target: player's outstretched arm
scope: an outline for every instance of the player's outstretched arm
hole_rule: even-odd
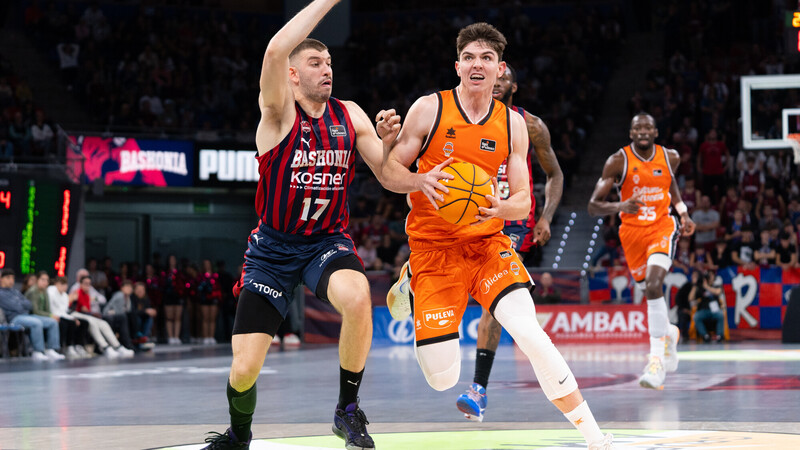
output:
[[[588,212],[593,216],[604,216],[621,212],[625,212],[631,214],[638,212],[639,207],[644,205],[637,195],[623,202],[609,202],[605,200],[617,181],[623,175],[624,159],[624,155],[621,150],[608,158],[605,164],[601,178],[597,182],[588,205]]]
[[[440,171],[454,160],[450,158],[426,173],[412,173],[408,168],[419,156],[421,149],[437,113],[438,105],[437,95],[433,94],[418,99],[409,110],[404,124],[396,139],[392,141],[390,136],[385,135],[383,140],[384,152],[388,154],[382,168],[382,183],[385,188],[397,193],[423,192],[437,210],[436,199],[443,201],[443,196],[437,191],[448,192],[447,188],[437,181],[441,179],[453,179],[452,175]]]
[[[290,89],[288,85],[289,69],[289,55],[293,49],[305,39],[333,6],[341,0],[315,0],[299,12],[276,33],[269,42],[263,60],[260,81],[261,92],[259,102],[262,111],[267,110],[275,110],[276,113],[280,113],[286,105],[291,103]]]
[[[668,161],[672,174],[672,182],[670,188],[670,192],[672,204],[676,211],[679,213],[681,221],[681,231],[684,236],[691,236],[695,230],[695,224],[690,217],[686,206],[681,197],[680,190],[674,175],[680,163],[680,155],[676,150],[668,149],[667,152]]]
[[[496,217],[506,220],[520,220],[528,217],[531,207],[529,173],[527,165],[527,155],[529,144],[528,134],[525,124],[525,120],[519,114],[514,114],[510,116],[512,121],[512,148],[507,161],[507,170],[509,186],[509,195],[507,199],[501,201],[499,196],[485,196],[490,203],[490,208],[479,207],[480,215],[476,216],[474,226]],[[497,192],[496,178],[492,180],[495,184],[495,192]]]
[[[534,234],[533,241],[544,245],[550,237],[550,225],[562,197],[564,176],[551,144],[551,137],[548,127],[539,117],[526,113],[525,118],[529,137],[538,161],[546,175],[545,196],[545,202],[542,213],[533,230]]]

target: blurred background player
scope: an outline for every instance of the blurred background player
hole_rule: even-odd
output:
[[[549,130],[541,119],[527,112],[521,107],[512,105],[513,94],[518,90],[516,71],[506,62],[506,70],[497,80],[492,92],[493,97],[524,117],[527,126],[530,144],[526,161],[530,178],[531,202],[530,213],[526,219],[505,222],[503,233],[511,239],[513,247],[523,261],[532,245],[544,245],[551,238],[550,225],[562,195],[563,183],[563,175],[551,145]],[[469,420],[482,421],[487,402],[486,389],[501,334],[502,326],[484,309],[479,322],[478,329],[474,382],[468,391],[457,398],[457,406]],[[408,275],[407,262],[403,268],[400,278],[387,295],[387,304],[393,305],[390,310],[410,312],[410,301],[407,288]],[[533,169],[532,158],[534,152],[547,177],[545,192],[545,205],[540,219],[537,223],[534,217],[536,204],[533,192]],[[507,160],[501,164],[497,177],[501,199],[508,199],[509,187],[507,172]],[[402,320],[407,314],[398,313],[395,319]]]
[[[647,113],[638,113],[631,121],[629,136],[632,142],[616,152],[606,160],[601,178],[597,182],[588,205],[588,212],[596,217],[619,213],[621,221],[619,236],[631,275],[639,288],[646,292],[648,315],[648,329],[650,336],[650,354],[648,363],[638,383],[643,387],[662,390],[666,373],[677,370],[678,363],[677,346],[680,336],[679,328],[670,324],[663,289],[663,282],[675,256],[679,235],[689,236],[694,233],[695,225],[688,214],[686,205],[682,202],[677,182],[673,174],[680,161],[680,155],[675,150],[667,149],[654,143],[659,134],[654,118]],[[614,186],[620,190],[620,202],[607,202],[606,198]],[[680,214],[680,224],[670,213],[670,204]]]
[[[368,420],[358,405],[358,394],[372,337],[371,300],[368,281],[352,240],[345,232],[349,219],[347,189],[354,176],[356,141],[361,155],[376,175],[380,176],[384,149],[370,120],[357,104],[331,97],[332,83],[331,56],[325,44],[306,37],[339,0],[315,0],[296,15],[272,37],[264,54],[258,101],[262,114],[256,135],[260,180],[256,196],[259,225],[249,236],[243,271],[233,293],[239,297],[232,337],[233,359],[227,389],[231,427],[222,434],[213,432],[206,440],[208,449],[249,449],[252,419],[256,403],[256,382],[272,340],[285,317],[296,286],[303,282],[321,299],[329,302],[341,313],[339,399],[334,414],[333,433],[345,440],[346,449],[374,449],[374,443],[366,428]]]

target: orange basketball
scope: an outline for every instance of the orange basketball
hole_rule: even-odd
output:
[[[444,202],[437,201],[439,215],[448,222],[458,225],[466,225],[476,222],[475,216],[480,214],[478,207],[489,207],[490,203],[486,200],[485,195],[495,195],[491,177],[481,167],[465,162],[456,162],[444,168],[443,171],[454,175],[454,179],[450,180],[443,179],[438,181],[449,189],[449,193],[443,194]]]

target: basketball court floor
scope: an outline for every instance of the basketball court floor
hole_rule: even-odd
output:
[[[199,449],[208,430],[224,431],[228,421],[225,385],[231,359],[229,345],[212,347],[163,347],[130,360],[110,361],[100,358],[50,363],[15,360],[0,361],[0,449]],[[636,380],[645,363],[646,345],[560,345],[602,429],[613,434],[620,449],[800,449],[800,346],[766,342],[747,342],[719,345],[680,345],[681,362],[677,372],[668,376],[664,391],[640,389]],[[370,354],[361,391],[361,405],[371,423],[369,428],[378,449],[440,449],[445,450],[586,448],[579,434],[543,395],[527,360],[513,345],[504,345],[498,351],[488,391],[488,408],[484,423],[469,422],[456,410],[455,399],[471,383],[475,348],[462,348],[462,381],[453,389],[440,393],[428,387],[415,360],[412,346],[374,347]],[[270,352],[258,383],[258,405],[254,419],[252,450],[342,449],[344,444],[329,431],[338,391],[337,347],[308,345],[299,350]]]

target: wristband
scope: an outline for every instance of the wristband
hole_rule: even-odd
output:
[[[674,206],[675,210],[681,215],[688,212],[688,211],[687,207],[683,201],[682,201],[675,205]]]

